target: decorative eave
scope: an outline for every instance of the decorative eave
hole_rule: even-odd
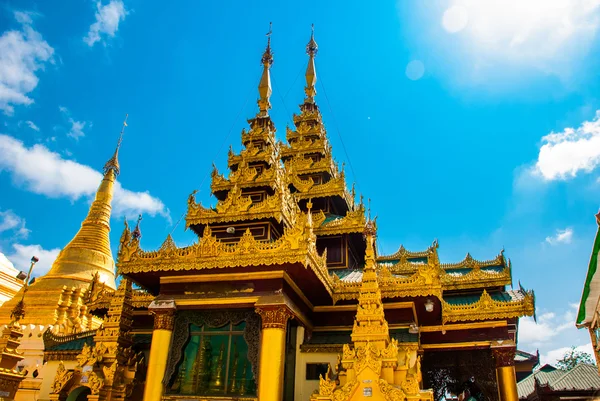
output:
[[[516,290],[514,293],[518,298],[511,301],[502,301],[494,300],[485,289],[477,302],[471,304],[453,305],[442,299],[442,319],[443,323],[463,321],[468,321],[489,320],[515,318],[526,316],[534,316],[535,310],[535,303],[533,291]]]
[[[314,231],[317,236],[357,233],[363,233],[366,223],[365,210],[364,205],[360,204],[356,210],[350,211],[343,217],[331,221],[325,222],[326,218],[325,214],[321,211],[317,214],[313,215],[313,222],[315,227]]]
[[[377,257],[377,262],[396,261],[401,262],[408,259],[427,258],[429,261],[432,256],[436,261],[438,260],[437,253],[437,249],[439,246],[437,239],[427,250],[423,251],[416,252],[407,250],[402,244],[398,251],[393,254],[389,255],[385,255]]]
[[[275,134],[276,130],[269,116],[264,120],[266,121],[261,123],[266,125],[265,127],[261,127],[258,120],[260,117],[255,118],[247,120],[251,127],[249,130],[243,129],[241,135],[243,145],[253,141],[263,141],[267,144],[273,145],[274,147],[276,143],[275,138]]]
[[[285,161],[285,167],[287,171],[297,175],[306,175],[324,172],[329,173],[330,176],[335,177],[339,176],[339,170],[331,154],[326,154],[321,160],[315,161],[310,157],[305,157],[302,155],[297,155]]]
[[[289,229],[285,229],[283,236],[274,241],[255,240],[248,228],[238,243],[223,243],[213,236],[207,225],[198,243],[179,249],[169,235],[158,251],[144,251],[139,248],[139,243],[135,241],[122,245],[119,251],[117,267],[120,273],[124,275],[151,272],[182,271],[231,268],[236,267],[281,265],[290,264],[301,264],[305,267],[311,269],[322,282],[328,292],[332,292],[332,283],[326,267],[326,254],[319,255],[315,246],[316,239],[307,220],[307,215],[302,214],[295,225]]]
[[[224,201],[219,201],[214,209],[204,207],[195,201],[195,193],[191,194],[188,200],[188,209],[186,217],[186,227],[215,223],[239,221],[244,220],[252,220],[272,218],[279,222],[285,221],[288,225],[293,225],[296,219],[297,207],[291,196],[288,189],[284,187],[282,188],[277,187],[274,195],[269,195],[262,201],[254,204],[249,196],[243,196],[238,188],[235,186],[229,192],[227,197]]]
[[[413,274],[407,277],[396,277],[385,267],[379,269],[378,274],[378,282],[382,298],[388,298],[414,297],[421,296],[435,296],[441,299],[442,295],[442,285],[439,276],[439,271],[437,267],[429,265],[420,265],[419,269]],[[341,300],[349,300],[358,299],[362,282],[345,282],[333,274],[332,278],[334,286],[333,299],[335,303]]]
[[[295,156],[299,155],[312,154],[318,153],[323,154],[331,153],[331,147],[327,139],[327,138],[314,139],[306,138],[307,139],[295,141],[289,145],[282,144],[281,149],[281,155],[283,158]]]
[[[263,162],[269,165],[274,165],[279,163],[279,157],[277,149],[271,152],[259,148],[254,146],[250,143],[247,147],[240,152],[240,154],[235,154],[232,149],[229,150],[228,157],[228,167],[236,166],[243,162],[250,163]]]
[[[90,330],[77,333],[73,334],[63,335],[53,333],[49,328],[43,334],[44,349],[46,349],[62,344],[72,341],[86,338],[95,336],[97,331],[98,330]]]
[[[282,182],[283,172],[278,163],[267,169],[265,169],[259,174],[255,168],[249,166],[245,163],[241,163],[237,170],[230,172],[229,177],[225,179],[224,175],[218,173],[216,167],[213,171],[212,176],[211,191],[214,193],[220,191],[227,191],[232,189],[236,185],[241,188],[262,187],[269,187],[274,189],[278,186],[283,186]]]
[[[354,210],[354,196],[346,188],[344,173],[343,170],[337,178],[333,178],[329,181],[323,184],[315,184],[311,177],[306,180],[300,179],[296,174],[290,174],[289,181],[296,189],[298,191],[294,193],[294,196],[297,200],[306,199],[328,197],[332,197],[337,196],[343,199],[347,204],[350,210]]]
[[[300,105],[301,113],[299,114],[293,113],[293,121],[298,130],[301,131],[301,126],[303,122],[310,121],[316,121],[321,127],[322,121],[322,116],[316,104],[309,104],[315,110],[308,110],[306,103]]]
[[[443,285],[444,290],[457,290],[477,288],[496,287],[511,285],[512,281],[511,270],[510,266],[505,266],[500,272],[490,271],[477,267],[464,274],[456,274],[445,271],[442,272],[441,280]]]
[[[510,263],[505,260],[504,255],[504,250],[502,250],[494,259],[481,261],[473,258],[468,252],[466,256],[462,261],[454,263],[443,263],[439,266],[444,270],[461,269],[469,268],[472,269],[497,266],[501,266],[503,267],[510,266]]]
[[[156,297],[144,290],[137,289],[133,291],[131,302],[131,305],[135,308],[147,308],[154,299]],[[93,307],[88,308],[90,309],[108,309],[113,296],[114,296],[114,292],[103,294],[99,299],[94,302]]]

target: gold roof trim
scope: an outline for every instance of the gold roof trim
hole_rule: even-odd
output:
[[[442,299],[442,323],[464,321],[491,320],[499,319],[516,318],[524,316],[533,316],[535,311],[533,291],[527,291],[519,290],[520,298],[512,301],[498,301],[493,299],[485,289],[478,301],[472,304],[453,305]]]
[[[339,174],[337,165],[330,154],[327,154],[318,161],[314,161],[311,157],[304,157],[300,155],[296,155],[285,161],[286,170],[294,173],[300,175],[312,174],[322,172],[326,172],[336,178]]]
[[[454,263],[442,263],[441,268],[445,270],[454,269],[475,268],[497,266],[508,266],[504,257],[504,249],[493,259],[483,261],[475,259],[468,253],[462,261]]]
[[[399,260],[401,261],[408,258],[419,258],[428,257],[435,255],[437,260],[437,249],[439,246],[437,239],[427,250],[423,251],[416,252],[407,250],[402,244],[398,251],[393,254],[389,255],[385,255],[377,257],[378,262],[386,261]]]
[[[445,290],[453,290],[466,289],[478,287],[492,287],[510,285],[512,281],[511,269],[510,266],[506,266],[499,272],[486,271],[478,267],[474,268],[468,273],[461,275],[456,275],[443,271],[441,278],[442,283]]]
[[[237,170],[229,173],[229,177],[225,178],[223,174],[219,174],[215,166],[212,173],[212,178],[211,189],[213,193],[219,191],[230,190],[236,185],[241,188],[254,187],[269,187],[274,188],[278,186],[283,187],[282,181],[283,177],[283,170],[278,163],[267,169],[263,169],[260,175],[256,168],[250,166],[244,162],[241,162]]]
[[[324,138],[314,139],[306,138],[303,140],[293,141],[290,145],[282,144],[281,149],[281,156],[286,157],[302,154],[322,153],[321,154],[331,153],[331,147],[327,138],[323,137]]]
[[[228,168],[240,164],[243,160],[247,163],[258,162],[263,162],[270,165],[274,165],[279,163],[279,157],[277,149],[272,152],[268,152],[254,145],[250,142],[245,149],[242,150],[239,155],[236,155],[230,147],[228,154]]]
[[[439,271],[437,267],[423,264],[419,268],[415,273],[408,277],[396,277],[385,267],[379,269],[377,279],[383,298],[417,297],[415,296],[436,296],[441,299],[442,293],[442,285],[439,276]],[[333,274],[334,291],[333,296],[334,302],[342,300],[350,300],[358,298],[361,286],[360,282],[353,283],[345,282]]]
[[[288,189],[283,186],[284,188],[276,187],[274,195],[269,195],[261,202],[253,203],[249,196],[243,196],[240,189],[234,185],[224,201],[219,201],[214,209],[204,207],[195,201],[195,192],[191,194],[188,200],[188,209],[186,217],[186,228],[192,225],[234,221],[273,218],[280,222],[284,220],[291,225],[296,220],[297,206],[293,201]]]
[[[320,224],[317,224],[317,219],[313,218],[315,225],[315,233],[320,236],[323,235],[332,235],[352,233],[362,233],[366,224],[365,210],[364,205],[360,204],[356,210],[350,211],[343,217],[324,223],[325,217],[322,211],[320,212],[323,216]]]
[[[140,249],[139,242],[124,233],[125,240],[120,247],[118,257],[118,269],[122,275],[146,272],[218,269],[232,267],[240,267],[268,265],[280,265],[288,263],[298,263],[311,268],[323,283],[326,289],[331,292],[331,280],[326,269],[326,254],[319,255],[316,248],[316,238],[312,230],[312,225],[306,214],[302,214],[293,227],[284,230],[283,236],[274,241],[255,240],[248,228],[238,243],[223,243],[213,236],[207,225],[198,243],[182,248],[178,248],[169,235],[158,251],[144,251]]]

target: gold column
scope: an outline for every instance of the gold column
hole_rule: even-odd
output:
[[[164,388],[163,381],[167,363],[174,324],[176,306],[173,300],[165,301],[154,301],[150,304],[149,309],[154,315],[154,329],[153,331],[145,385],[143,401],[160,401],[163,394]]]
[[[492,351],[496,364],[496,377],[500,401],[518,401],[518,394],[516,380],[516,376],[514,364],[516,349],[514,342],[510,341],[505,341],[503,345],[496,346],[492,347]]]
[[[262,325],[260,349],[259,374],[258,387],[258,397],[259,401],[281,401],[283,394],[283,380],[285,352],[285,345],[287,322],[289,318],[293,318],[292,314],[286,306],[282,305],[277,305],[273,306],[265,306],[257,307],[256,312],[262,317]]]

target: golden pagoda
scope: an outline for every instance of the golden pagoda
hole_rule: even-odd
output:
[[[84,301],[85,292],[95,278],[103,285],[111,289],[115,289],[115,266],[111,251],[109,234],[110,230],[111,205],[115,181],[120,171],[118,159],[118,153],[122,138],[122,133],[113,155],[105,164],[103,177],[89,211],[80,228],[73,238],[60,252],[48,273],[38,278],[28,287],[24,300],[28,311],[21,323],[47,326],[54,325],[54,331],[69,333],[97,327],[100,322],[94,322],[92,317],[86,313]],[[0,308],[0,325],[9,323],[9,312],[21,298],[24,288]]]
[[[198,238],[188,246],[179,246],[169,234],[157,250],[143,250],[140,222],[132,230],[126,222],[118,249],[117,270],[123,279],[120,289],[100,288],[98,279],[91,284],[85,309],[104,322],[102,326],[74,334],[44,333],[45,360],[64,361],[49,386],[49,399],[60,400],[87,394],[88,399],[100,401],[118,399],[137,401],[222,400],[259,401],[376,399],[381,400],[432,400],[447,396],[508,401],[517,401],[514,362],[519,317],[534,315],[534,292],[512,287],[512,266],[502,253],[489,260],[478,260],[469,255],[458,263],[440,263],[437,241],[424,251],[414,252],[402,247],[393,255],[378,255],[375,240],[375,222],[345,183],[344,174],[335,161],[316,99],[316,57],[318,48],[313,31],[306,47],[307,59],[305,98],[286,133],[287,144],[277,143],[275,125],[270,115],[271,71],[274,60],[269,30],[266,48],[261,58],[258,111],[241,133],[242,151],[228,153],[228,171],[225,175],[213,168],[211,190],[217,201],[212,207],[197,203],[194,191],[188,199],[186,225]]]

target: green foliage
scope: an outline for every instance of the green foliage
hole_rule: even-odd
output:
[[[558,369],[565,370],[570,370],[574,368],[577,364],[583,363],[595,365],[594,357],[588,353],[582,351],[578,351],[575,346],[572,346],[570,350],[566,352],[562,359],[557,361],[556,366]]]

